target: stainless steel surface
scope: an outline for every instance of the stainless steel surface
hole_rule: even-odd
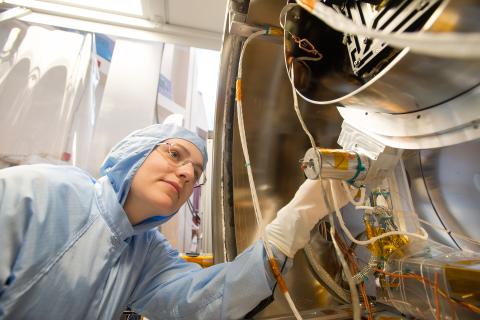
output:
[[[417,151],[411,151],[404,153],[403,158],[408,179],[412,196],[412,200],[419,216],[423,219],[435,225],[443,227],[435,210],[431,202],[428,191],[426,187],[422,171],[420,159],[420,153]],[[453,240],[448,234],[430,226],[422,224],[422,225],[428,233],[431,238],[450,247],[457,247],[456,243]]]
[[[294,112],[291,88],[284,68],[282,46],[262,39],[256,39],[250,44],[245,53],[243,65],[243,110],[246,126],[246,135],[250,154],[253,173],[264,219],[268,222],[272,220],[277,210],[289,201],[304,178],[298,162],[304,155],[309,143],[299,124]],[[235,224],[235,240],[238,252],[242,251],[258,239],[260,230],[256,224],[246,170],[238,134],[237,122],[234,120],[233,154],[232,159],[234,220]],[[308,267],[303,252],[297,255],[293,269],[285,277],[295,303],[302,310],[334,304],[331,296],[317,281]],[[300,108],[303,114],[308,114],[307,124],[311,129],[317,141],[324,147],[337,148],[336,141],[340,131],[341,118],[333,106],[319,108],[302,102]],[[260,316],[272,316],[290,312],[283,296],[276,292],[276,300]]]
[[[374,77],[370,80],[355,76],[351,67],[346,48],[343,44],[343,35],[327,27],[320,21],[310,16],[303,11],[300,18],[301,24],[293,24],[292,31],[298,36],[310,39],[324,57],[319,63],[309,62],[312,75],[308,84],[303,86],[302,94],[311,99],[327,103],[337,101],[342,105],[372,111],[391,113],[403,113],[417,111],[434,106],[453,98],[472,88],[480,83],[480,61],[443,59],[419,55],[403,50]],[[471,0],[449,1],[447,7],[428,30],[433,31],[467,32],[478,31],[480,27],[480,8],[477,1]],[[357,91],[353,96],[347,97],[351,93]],[[294,16],[293,11],[289,16]]]
[[[417,149],[436,148],[479,139],[480,135],[479,125],[480,121],[480,109],[478,105],[480,98],[480,85],[438,106],[420,111],[403,114],[393,114],[372,112],[351,108],[339,108],[339,112],[347,123],[364,132],[374,134],[378,140],[389,146],[402,149]]]
[[[329,231],[330,226],[327,221],[322,221],[312,234],[310,242],[305,246],[304,251],[306,259],[317,281],[333,296],[337,298],[337,300],[343,303],[348,303],[350,300],[350,296],[348,291],[343,288],[348,288],[348,284],[341,280],[342,278],[342,270],[341,265],[336,255],[333,243],[327,235]]]
[[[304,178],[298,162],[304,155],[309,143],[299,124],[294,111],[290,85],[284,69],[281,46],[261,40],[254,40],[245,52],[243,83],[243,93],[244,119],[246,126],[246,134],[254,177],[264,216],[267,222],[271,221],[276,211],[289,201]],[[233,144],[233,180],[236,229],[243,232],[237,234],[237,247],[240,252],[250,245],[259,236],[253,212],[245,165],[235,122],[235,134]],[[340,131],[341,118],[334,107],[318,107],[303,103],[299,106],[303,114],[307,115],[307,126],[311,128],[317,142],[322,146],[334,148]]]
[[[308,146],[308,142],[295,116],[290,85],[284,69],[282,44],[258,39],[251,43],[245,54],[243,75],[244,113],[252,167],[262,210],[266,220],[270,222],[278,209],[288,202],[304,178],[303,173],[298,164]],[[225,41],[222,53],[222,64],[217,105],[214,160],[214,213],[215,261],[231,260],[259,238],[258,229],[255,220],[243,157],[241,150],[236,119],[233,115],[234,105],[233,97],[234,93],[233,80],[236,75],[239,54],[238,37],[227,35]],[[286,278],[287,284],[297,305],[302,310],[335,304],[332,297],[319,283],[310,270],[302,252],[295,258],[295,265]],[[333,106],[319,108],[303,103],[300,107],[304,114],[309,114],[307,125],[312,128],[317,140],[324,146],[333,148],[337,147],[336,140],[340,132],[341,117]],[[276,291],[276,300],[260,315],[267,316],[275,316],[290,312],[282,295]],[[280,11],[281,5],[270,3]]]
[[[411,153],[405,158],[406,169],[409,177],[415,207],[419,217],[440,228],[435,228],[428,225],[424,225],[432,239],[450,246],[471,250],[476,252],[480,251],[480,233],[478,227],[480,223],[479,209],[480,205],[480,188],[476,181],[480,173],[480,140],[439,149],[427,150]],[[453,232],[453,235],[439,229],[442,227]],[[462,235],[475,240],[475,242],[464,239]]]
[[[237,253],[236,249],[233,222],[233,208],[231,163],[232,159],[231,155],[232,137],[233,109],[235,96],[234,89],[240,51],[243,39],[237,36],[228,34],[229,16],[227,13],[227,20],[225,24],[225,33],[221,53],[219,78],[217,90],[217,95],[215,119],[215,130],[213,154],[212,209],[212,230],[214,263],[220,263],[234,259]],[[231,2],[228,9],[241,13],[247,8],[241,3],[235,3]]]
[[[303,311],[301,315],[303,319],[333,320],[348,319],[352,319],[351,307],[347,305],[340,306],[333,306],[321,308],[317,308]],[[262,316],[255,319],[266,319],[287,320],[291,320],[296,318],[287,312],[283,314],[273,317],[266,316]]]
[[[266,222],[271,221],[277,211],[289,201],[305,177],[298,163],[310,146],[293,110],[291,88],[285,70],[282,44],[259,38],[252,41],[246,51],[243,64],[242,95],[247,139],[253,173],[263,215]],[[234,102],[234,82],[240,49],[239,37],[227,35],[225,39],[216,116],[214,165],[215,187],[213,203],[218,254],[230,260],[259,239],[259,231],[255,219],[245,165],[239,139]],[[449,229],[468,236],[478,238],[480,174],[478,163],[480,149],[479,140],[438,149],[406,152],[403,157],[408,175],[415,207],[420,217],[437,226],[443,224]],[[480,82],[480,61],[455,61],[424,57],[406,53],[387,73],[352,99],[347,106],[388,113],[408,113],[426,108],[449,99],[454,103],[456,95],[467,91]],[[304,20],[305,12],[297,17],[308,30],[303,36],[317,34],[322,36],[322,45],[332,54],[321,68],[312,68],[313,87],[308,84],[308,77],[297,77],[304,89],[330,98],[351,92],[360,85],[343,71],[343,62],[350,63],[339,52],[341,36],[332,33],[313,20]],[[337,304],[312,270],[304,253],[300,251],[295,258],[294,266],[285,279],[298,308],[304,311]],[[314,105],[299,99],[300,109],[318,145],[327,148],[338,148],[336,142],[341,130],[342,118],[334,105]],[[433,29],[446,28],[457,31],[472,30],[478,27],[479,6],[473,1],[451,1]],[[285,1],[256,0],[249,3],[247,23],[251,25],[278,24],[278,16]],[[315,240],[312,246],[318,254],[316,258],[329,273],[341,283],[340,271],[333,259],[330,242]],[[261,318],[287,318],[290,313],[286,302],[277,289],[274,302],[257,317]],[[433,239],[449,245],[478,251],[479,247],[424,225]],[[343,212],[347,225],[356,236],[361,236],[364,227],[358,212],[350,205]],[[242,10],[242,2],[232,2],[238,10]],[[427,110],[433,114],[441,110],[436,107]],[[374,288],[370,288],[369,294],[375,294]],[[469,126],[475,131],[476,122]],[[475,100],[471,107],[479,107]],[[447,127],[456,121],[447,121]],[[369,260],[367,253],[361,258]]]
[[[275,26],[279,27],[279,15],[283,7],[287,2],[287,0],[277,0],[273,1],[269,0],[251,0],[247,2],[249,2],[248,13],[246,22],[249,24],[261,26],[267,25],[271,26]]]
[[[458,234],[462,234],[480,241],[480,232],[478,227],[480,226],[480,191],[475,184],[475,177],[480,174],[480,140],[472,142],[441,149],[427,150],[422,150],[420,153],[421,164],[424,178],[432,203],[446,228]],[[480,251],[480,245],[474,245],[470,242],[464,241],[453,234],[452,236],[461,247],[475,251]]]

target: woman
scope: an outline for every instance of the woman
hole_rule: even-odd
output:
[[[156,227],[169,219],[190,196],[206,165],[207,156],[204,142],[190,131],[171,125],[154,125],[132,133],[113,148],[101,167],[101,178],[96,180],[80,169],[69,166],[35,165],[13,167],[0,171],[0,319],[117,319],[127,307],[151,319],[230,319],[240,318],[271,293],[275,281],[270,271],[261,242],[257,242],[231,262],[202,269],[197,265],[183,261]],[[279,263],[292,256],[308,242],[310,230],[326,212],[319,193],[318,182],[308,181],[301,186],[291,203],[281,210],[268,228],[275,255]]]

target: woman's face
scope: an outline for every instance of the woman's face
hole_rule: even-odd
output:
[[[165,215],[169,215],[176,211],[185,203],[192,193],[194,184],[202,172],[203,157],[201,153],[193,143],[182,139],[170,139],[165,141],[162,145],[153,150],[140,167],[133,178],[131,187],[125,203],[124,208],[129,218],[130,222],[134,225],[154,216]],[[180,155],[182,161],[178,161]]]

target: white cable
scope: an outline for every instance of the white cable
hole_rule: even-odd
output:
[[[343,33],[361,35],[371,38],[376,38],[386,42],[391,46],[399,48],[409,48],[412,52],[439,57],[465,59],[480,58],[480,33],[436,33],[419,31],[415,32],[391,33],[393,32],[379,31],[368,28],[364,25],[358,24],[319,1],[315,1],[313,10],[300,0],[296,0],[296,2],[332,28]]]
[[[294,109],[295,111],[302,128],[309,139],[311,145],[314,150],[316,150],[317,159],[318,163],[321,163],[318,148],[317,148],[313,137],[309,131],[302,117],[298,104],[298,100],[296,92],[297,92],[295,87],[294,84],[294,68],[292,67],[290,71],[291,73],[291,78],[292,92],[294,104]]]
[[[295,7],[296,7],[299,5],[295,3],[290,3],[286,2],[288,3],[283,7],[279,16],[279,22],[282,29],[285,29],[286,16],[288,12],[289,11]]]
[[[418,218],[419,221],[424,224],[428,225],[433,228],[440,230],[447,233],[466,241],[468,241],[474,244],[479,245],[480,245],[480,241],[469,237],[452,231],[448,229],[441,226],[436,225],[429,222],[425,220]]]
[[[257,223],[261,231],[261,236],[267,255],[269,259],[275,259],[268,240],[268,236],[265,230],[265,226],[260,208],[256,190],[250,163],[248,148],[246,139],[245,128],[243,118],[243,112],[241,99],[237,99],[237,116],[239,127],[239,131],[243,154],[245,159],[250,189]],[[238,72],[238,78],[241,82],[243,58],[245,50],[250,41],[259,36],[267,34],[268,30],[261,30],[250,35],[246,40],[241,50]],[[301,320],[302,318],[291,297],[288,291],[282,291],[296,319]]]
[[[373,243],[378,240],[389,236],[396,235],[404,235],[419,238],[423,240],[428,239],[428,235],[426,231],[422,227],[418,227],[423,234],[412,233],[404,231],[391,231],[372,238],[368,240],[363,240],[365,241],[355,239],[346,226],[341,213],[340,212],[337,201],[334,188],[332,186],[332,197],[334,205],[336,215],[339,221],[341,227],[344,232],[351,241],[359,245],[367,245]]]
[[[367,206],[355,206],[355,209],[358,210],[373,210],[371,211],[375,210],[375,207]]]
[[[335,224],[333,218],[333,216],[330,212],[329,216],[330,228],[330,233],[333,244],[338,258],[342,266],[342,268],[348,283],[350,291],[352,308],[352,315],[354,320],[360,320],[361,318],[360,302],[358,292],[353,276],[350,271],[349,267],[341,251],[335,238]],[[322,183],[320,186],[327,208],[332,209]],[[329,180],[330,184],[330,188],[333,189],[333,181]]]
[[[243,111],[242,104],[241,100],[237,100],[237,118],[239,125],[239,130],[242,149],[246,164],[247,171],[249,182],[257,223],[261,230],[262,237],[268,238],[268,237],[265,232],[265,226],[263,221],[255,186],[252,172],[251,171],[249,154],[246,139],[245,129],[243,118]],[[250,41],[259,36],[266,34],[267,30],[262,30],[254,33],[249,36],[246,40],[241,51],[238,72],[238,79],[242,79],[242,69],[244,52]],[[271,251],[268,245],[267,254]],[[268,242],[268,239],[264,240]]]
[[[354,320],[360,320],[360,308],[359,297],[358,292],[348,265],[345,260],[341,251],[334,237],[335,233],[334,224],[332,214],[329,214],[330,223],[331,225],[330,232],[332,239],[337,255],[339,259],[348,282],[351,296],[353,317]],[[291,82],[292,92],[294,103],[294,108],[299,121],[313,148],[314,148],[318,163],[320,163],[320,154],[316,145],[313,137],[309,131],[304,121],[298,106],[298,102],[297,91],[294,85],[294,69],[292,65],[290,72],[288,72],[288,66],[285,64],[287,68],[287,74],[292,77],[290,78]],[[331,207],[326,196],[325,189],[323,188],[323,184],[320,184],[320,188],[322,189],[322,193],[327,207]],[[287,31],[284,28],[284,33]],[[286,35],[284,34],[284,40]]]
[[[362,25],[358,25],[344,16],[338,13],[329,7],[318,2],[314,7],[320,6],[329,12],[321,15],[323,20],[333,28],[341,32],[345,32],[344,29],[340,29],[336,24],[337,20],[341,20],[340,25],[346,24],[355,30],[359,29],[366,30],[372,33],[379,34],[378,38],[387,38],[391,40],[394,37],[410,37],[414,39],[421,37],[426,37],[431,35],[424,32],[411,32],[402,34],[373,31]],[[438,34],[431,34],[432,38],[441,40],[444,46],[449,46],[451,50],[451,54],[455,59],[456,55],[461,55],[461,58],[476,58],[480,57],[480,34],[471,34],[462,34],[462,41],[456,41],[456,44],[450,43],[452,35]],[[353,91],[343,96],[330,100],[325,100],[319,101],[311,99],[307,97],[297,90],[297,94],[305,101],[317,105],[329,105],[337,103],[354,95],[361,91],[372,82],[371,81]],[[441,47],[433,40],[429,40],[436,43],[428,43],[422,39],[416,39],[417,46],[424,46],[426,50],[435,55],[442,52]],[[402,48],[409,47],[408,49],[417,52],[421,50],[411,43],[408,45],[399,46]],[[300,0],[295,1],[305,9],[310,12],[311,9]],[[286,55],[284,51],[284,60],[290,82],[292,82],[286,59]],[[389,71],[384,68],[376,77]],[[286,33],[284,36],[284,48],[286,40]],[[453,37],[459,37],[458,34],[454,34]],[[286,19],[282,24],[286,26]],[[463,42],[468,39],[468,44]],[[315,11],[310,13],[315,15]],[[390,45],[394,45],[391,41]],[[348,33],[356,33],[354,32],[347,32]]]
[[[309,131],[304,121],[300,111],[299,108],[298,102],[297,91],[294,85],[294,69],[292,65],[290,72],[292,93],[294,105],[294,109],[296,113],[298,119],[302,127],[302,128],[309,139],[311,145],[315,152],[317,163],[321,163],[321,158],[320,153],[317,147],[314,139],[312,135]],[[288,68],[287,66],[287,70],[288,72]]]
[[[338,99],[331,101],[325,101],[327,102],[313,100],[308,98],[301,93],[300,91],[295,88],[293,80],[289,70],[288,67],[287,59],[285,49],[286,47],[287,31],[284,27],[284,46],[283,44],[284,50],[284,63],[286,70],[288,78],[291,84],[295,89],[297,95],[299,95],[303,100],[313,104],[330,104],[337,101],[339,101],[342,99]],[[286,12],[284,20],[285,19],[283,24],[281,23],[282,27],[286,25]]]
[[[329,214],[330,222],[331,226],[330,231],[332,239],[336,252],[341,264],[348,282],[350,290],[352,305],[353,315],[353,319],[358,320],[360,319],[360,308],[358,292],[355,284],[353,281],[352,275],[340,249],[334,237],[335,233],[333,218],[331,214]],[[312,146],[316,151],[317,161],[320,161],[320,155],[315,143],[314,139],[307,127],[300,112],[298,104],[297,92],[294,85],[294,70],[293,65],[290,71],[291,79],[292,90],[294,103],[294,108],[299,121]],[[320,184],[320,188],[322,188],[322,193],[327,206],[329,206],[325,191],[322,184]],[[288,66],[287,69],[288,72]]]
[[[358,202],[354,200],[350,189],[348,184],[344,181],[342,181],[342,184],[344,189],[351,204],[357,207],[358,206],[362,206],[365,202],[366,187],[361,187],[360,190],[361,192],[360,199]]]

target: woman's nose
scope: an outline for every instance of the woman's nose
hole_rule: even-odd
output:
[[[182,177],[187,181],[193,181],[194,179],[194,168],[192,163],[189,162],[182,165],[177,168],[177,174],[181,177]]]

